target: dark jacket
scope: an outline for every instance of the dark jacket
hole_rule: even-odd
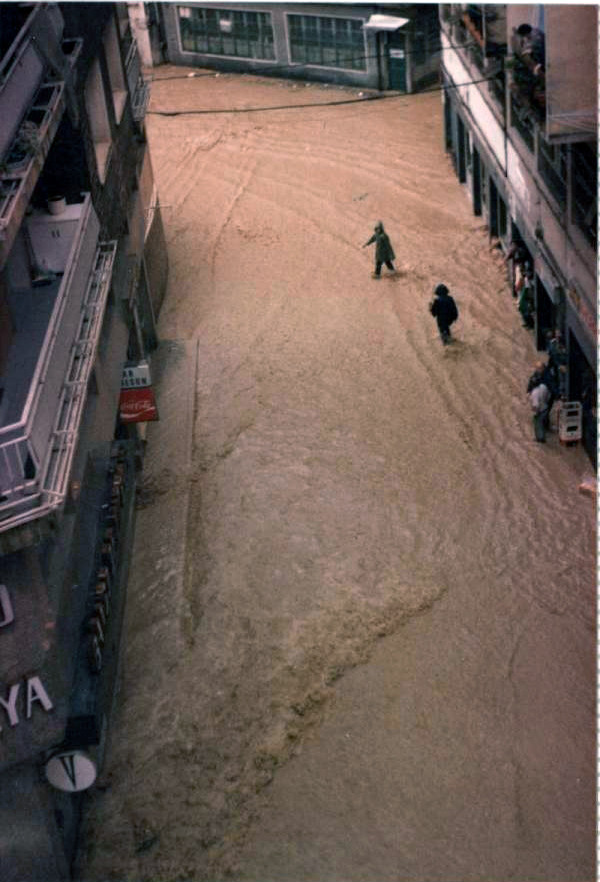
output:
[[[388,236],[383,228],[376,228],[373,236],[367,242],[364,247],[373,243],[374,241],[376,244],[376,252],[375,259],[377,263],[385,263],[388,261],[392,262],[395,258],[395,254]]]
[[[558,393],[558,390],[556,384],[550,365],[546,364],[541,370],[536,370],[529,379],[527,387],[527,393],[529,393],[537,386],[543,383],[549,390],[552,402]]]
[[[438,293],[430,306],[430,312],[437,319],[438,326],[448,328],[458,317],[458,310],[455,302],[452,296],[448,294],[439,295]]]

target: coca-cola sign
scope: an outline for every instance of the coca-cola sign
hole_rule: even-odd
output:
[[[122,389],[120,395],[119,407],[120,413],[120,418],[123,423],[154,421],[159,419],[154,393],[151,385],[139,388]]]

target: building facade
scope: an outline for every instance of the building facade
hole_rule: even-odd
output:
[[[432,4],[388,5],[323,3],[240,3],[222,2],[218,6],[200,3],[162,4],[160,10],[164,20],[165,60],[174,64],[320,81],[379,90],[411,92],[436,80],[439,66],[439,31],[436,6]]]
[[[119,398],[124,365],[144,359],[157,344],[155,322],[166,285],[167,260],[161,217],[144,130],[144,114],[148,95],[125,4],[5,4],[0,8],[0,496],[0,858],[1,880],[56,880],[68,877],[78,827],[81,794],[94,783],[101,765],[116,669],[134,508],[135,473],[141,461],[138,430],[119,418]]]
[[[557,328],[566,343],[566,398],[583,402],[583,440],[595,466],[596,450],[597,305],[597,152],[598,14],[596,6],[570,5],[555,6],[446,4],[440,6],[445,148],[452,156],[457,176],[468,190],[475,215],[481,216],[507,255],[517,252],[533,270],[534,316],[532,331],[538,351],[546,350],[548,337]]]

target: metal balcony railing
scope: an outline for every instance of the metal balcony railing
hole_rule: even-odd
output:
[[[141,121],[145,116],[150,96],[150,83],[146,82],[140,73],[140,76],[135,91],[132,96],[132,111],[134,119],[137,122]]]
[[[39,350],[28,373],[16,370],[6,375],[7,393],[11,392],[10,412],[4,414],[4,424],[0,428],[0,533],[48,514],[63,503],[80,424],[89,376],[94,362],[101,324],[112,275],[116,242],[97,244],[98,222],[88,194],[82,204],[78,232],[71,248],[69,261],[58,288]],[[41,316],[33,315],[29,321],[39,322]]]
[[[43,494],[48,508],[54,508],[62,504],[66,495],[68,481],[86,397],[88,383],[96,355],[97,346],[111,280],[117,245],[116,241],[99,243],[94,260],[94,267],[90,276],[77,335],[73,344],[68,367],[57,411],[46,470],[42,478]]]
[[[16,132],[0,156],[0,267],[5,262],[24,216],[65,109],[65,82],[48,78],[34,90]],[[73,69],[82,47],[82,40],[71,40],[67,58],[69,69]],[[27,139],[23,139],[23,130],[27,129]]]
[[[126,55],[125,64],[128,85],[131,98],[132,111],[134,119],[138,122],[144,118],[149,100],[150,86],[145,80],[142,74],[142,68],[136,40],[132,38]]]

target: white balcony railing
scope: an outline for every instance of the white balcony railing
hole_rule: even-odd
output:
[[[64,273],[55,283],[57,290],[52,303],[53,290],[48,287],[46,297],[51,302],[46,327],[29,372],[10,365],[4,379],[7,399],[0,428],[0,533],[27,522],[44,516],[61,505],[64,499],[85,400],[88,380],[94,362],[99,334],[111,280],[116,243],[98,243],[99,225],[88,194],[80,205],[80,213]],[[17,292],[23,310],[22,325],[28,317],[32,325],[41,318],[27,306],[27,295],[34,292]],[[16,352],[21,347],[18,337],[13,343]]]
[[[0,185],[0,267],[4,264],[24,216],[65,109],[65,81],[52,78],[42,79],[43,65],[33,90],[25,88],[25,84],[11,76],[10,81],[0,92],[0,119],[9,120],[9,124],[0,126],[2,132],[10,131],[10,140],[0,142]],[[17,116],[13,112],[3,117],[1,112],[3,99],[7,97],[7,92],[20,87],[19,98],[27,100],[21,115]],[[71,51],[66,58],[66,71],[72,72],[82,45],[82,40],[69,41]],[[24,126],[29,128],[27,143],[24,148],[22,134]],[[21,157],[16,156],[16,150],[19,146],[25,154]]]

